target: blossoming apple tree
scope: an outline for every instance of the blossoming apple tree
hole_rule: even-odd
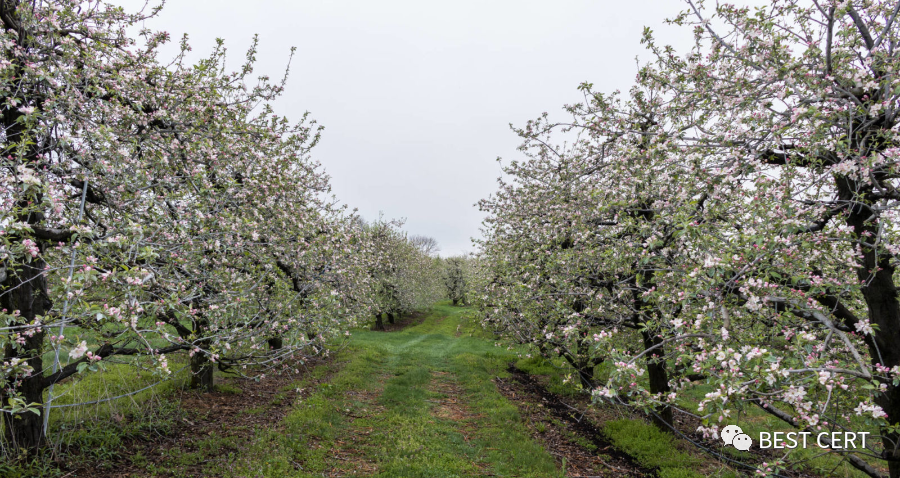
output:
[[[467,255],[451,256],[443,260],[443,280],[448,296],[454,305],[464,305],[468,303],[468,297],[470,293],[472,269],[472,258]]]
[[[900,37],[896,2],[841,2],[801,5],[778,1],[759,11],[722,5],[708,18],[694,3],[675,23],[694,21],[698,45],[693,54],[683,59],[647,43],[657,52],[662,74],[653,80],[668,86],[683,115],[691,117],[698,134],[691,147],[710,171],[714,199],[708,213],[719,217],[720,237],[709,241],[709,265],[697,283],[696,297],[719,297],[720,309],[716,321],[737,313],[749,340],[727,343],[696,362],[717,370],[720,393],[701,404],[718,413],[727,413],[727,398],[732,392],[801,428],[825,426],[852,427],[850,416],[861,416],[881,428],[883,447],[877,456],[886,460],[891,476],[900,476],[897,421],[900,417],[899,361],[900,317],[894,278],[896,243],[896,112],[899,91],[895,73],[899,59],[895,47]],[[757,344],[761,347],[734,351],[735,366],[713,366],[721,350],[730,355],[734,343]],[[853,465],[873,474],[856,456],[849,456]]]
[[[668,159],[682,152],[676,143],[669,140],[681,127],[657,90],[635,87],[628,99],[591,93],[589,85],[583,85],[590,101],[569,108],[573,120],[564,124],[550,124],[545,116],[517,131],[524,141],[522,149],[528,156],[528,163],[513,163],[506,171],[516,184],[505,186],[496,197],[481,203],[489,213],[490,234],[484,245],[484,258],[495,276],[481,305],[493,316],[490,321],[514,332],[520,341],[534,344],[543,355],[558,354],[571,364],[585,389],[595,388],[594,368],[620,353],[641,355],[641,368],[627,370],[630,376],[648,374],[650,392],[658,399],[655,416],[660,426],[671,427],[672,413],[665,401],[673,374],[686,374],[684,367],[669,371],[666,338],[671,330],[670,322],[682,315],[681,305],[660,298],[681,286],[676,267],[697,259],[684,233],[685,225],[699,221],[706,198],[702,183],[685,188],[681,178],[697,176],[691,164],[674,167]],[[553,145],[556,134],[568,135],[569,144]]]
[[[391,324],[398,315],[426,308],[441,298],[439,259],[430,256],[430,248],[423,248],[408,239],[400,229],[402,221],[387,221],[381,219],[361,226],[366,245],[365,256],[368,283],[370,287],[368,298],[371,310],[375,317],[375,329],[384,330],[382,315],[386,315]]]
[[[251,84],[255,43],[240,71],[225,72],[223,45],[195,66],[184,62],[185,42],[175,63],[164,67],[157,59],[158,46],[168,40],[166,34],[143,31],[141,46],[126,34],[148,17],[99,2],[45,1],[0,3],[0,75],[2,127],[0,161],[3,209],[0,213],[0,345],[0,396],[5,450],[38,448],[44,440],[54,384],[76,375],[100,369],[110,356],[139,368],[154,368],[162,378],[171,373],[168,356],[179,351],[188,355],[195,386],[211,388],[213,367],[256,373],[323,351],[325,342],[369,311],[352,300],[356,265],[354,244],[360,240],[351,217],[329,199],[328,178],[307,153],[318,139],[318,128],[305,117],[297,124],[275,114],[269,104],[284,88],[264,77]]]
[[[507,168],[520,186],[502,185],[499,194],[487,202],[489,234],[483,248],[493,274],[483,305],[490,318],[500,317],[504,328],[524,341],[579,357],[613,363],[608,379],[594,393],[658,412],[674,408],[703,417],[703,432],[715,436],[720,425],[753,405],[803,430],[840,430],[871,425],[881,430],[881,449],[839,450],[852,465],[873,476],[881,476],[870,463],[881,459],[892,477],[900,476],[898,451],[900,315],[895,283],[897,187],[898,26],[897,2],[775,2],[757,10],[720,4],[711,12],[689,0],[686,11],[672,22],[693,25],[697,44],[686,56],[655,44],[649,30],[643,39],[657,58],[640,72],[630,105],[644,103],[652,108],[606,108],[610,98],[590,91],[585,106],[569,108],[575,115],[568,134],[581,134],[569,147],[553,148],[548,128],[538,121],[520,132],[537,154]],[[636,313],[640,334],[649,333],[651,341],[629,341],[621,319]],[[714,387],[698,405],[682,400],[693,387]],[[666,386],[655,386],[649,364],[669,367]],[[590,326],[603,328],[594,347],[578,348]],[[592,288],[583,286],[589,277],[598,282]],[[626,307],[628,295],[640,298]]]

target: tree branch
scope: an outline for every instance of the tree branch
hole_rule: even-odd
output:
[[[827,37],[826,38],[826,49],[825,53],[826,57],[826,66],[825,75],[828,76],[832,74],[832,47],[833,37],[834,15],[834,8],[832,5],[828,11]]]
[[[34,236],[40,239],[58,242],[68,241],[76,232],[70,230],[37,226],[32,226],[32,230],[34,231]]]
[[[873,48],[877,48],[882,42],[885,37],[889,32],[893,23],[897,16],[900,11],[900,1],[898,1],[892,13],[892,15],[886,24],[881,34],[878,39],[874,43]]]
[[[855,23],[866,45],[867,49],[871,51],[875,45],[867,26],[865,24],[862,19],[853,7],[852,5],[848,8],[848,13],[851,17]]]
[[[86,356],[74,362],[70,363],[55,373],[44,377],[42,384],[43,388],[47,388],[51,385],[57,383],[78,372],[78,365],[89,360]],[[115,355],[136,355],[146,351],[146,349],[124,348],[115,348],[108,343],[103,345],[92,355],[104,358]],[[192,345],[188,344],[178,344],[157,350],[156,353],[160,354],[164,354],[180,350],[186,350]]]

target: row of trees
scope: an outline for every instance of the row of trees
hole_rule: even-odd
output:
[[[852,465],[872,476],[881,476],[870,461],[884,463],[892,477],[900,477],[900,311],[897,286],[900,139],[897,132],[900,94],[900,3],[868,0],[795,2],[778,0],[756,10],[719,3],[712,12],[689,0],[686,11],[670,22],[692,27],[697,44],[686,55],[656,44],[649,29],[642,38],[655,59],[641,68],[629,93],[603,94],[584,83],[585,103],[566,107],[572,121],[553,123],[545,115],[517,130],[527,159],[510,163],[504,170],[510,179],[480,207],[488,213],[477,302],[490,326],[549,355],[563,356],[597,398],[624,402],[650,413],[660,428],[672,427],[674,412],[701,416],[704,433],[713,436],[746,407],[757,407],[802,430],[857,430],[863,423],[881,429],[881,448],[839,450]],[[689,398],[697,386],[709,391],[699,404]],[[598,384],[594,368],[602,363],[610,373]]]
[[[160,63],[157,54],[168,35],[140,29],[143,21],[157,12],[130,14],[99,1],[63,0],[26,2],[0,1],[0,202],[0,407],[3,453],[37,449],[45,442],[54,385],[79,374],[100,370],[108,358],[168,378],[172,354],[189,363],[194,387],[212,388],[214,368],[261,374],[324,351],[328,340],[382,312],[395,313],[429,304],[431,299],[422,290],[440,279],[434,268],[421,265],[431,259],[399,234],[395,223],[365,224],[331,198],[328,178],[308,153],[319,139],[319,127],[305,116],[296,123],[276,114],[269,104],[283,92],[284,81],[251,78],[256,50],[255,41],[239,71],[227,72],[221,41],[209,57],[191,66],[184,59],[189,47],[183,40],[180,54],[171,65]],[[140,44],[128,36],[140,30]]]
[[[476,267],[476,260],[471,255],[460,255],[443,258],[436,256],[440,250],[434,238],[423,236],[407,236],[399,229],[400,221],[385,222],[380,221],[364,226],[372,238],[376,256],[382,259],[371,264],[370,275],[376,279],[377,296],[375,306],[375,330],[385,330],[384,317],[393,325],[397,317],[410,312],[427,308],[441,300],[450,299],[453,305],[468,305]]]
[[[440,281],[440,259],[433,256],[438,252],[437,242],[433,238],[420,236],[407,237],[399,228],[400,223],[379,221],[366,226],[373,248],[372,253],[375,259],[370,263],[369,274],[374,280],[375,293],[373,307],[376,330],[384,330],[384,317],[393,325],[397,317],[410,312],[427,308],[442,298],[442,291]]]
[[[451,300],[453,305],[468,305],[469,301],[475,269],[475,261],[471,256],[463,255],[447,257],[443,263],[443,272],[442,276],[447,298]]]

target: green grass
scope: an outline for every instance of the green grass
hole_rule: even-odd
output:
[[[496,475],[500,476],[545,477],[563,476],[553,459],[530,435],[516,408],[499,394],[490,378],[505,374],[506,363],[515,360],[515,354],[498,348],[480,336],[481,332],[469,326],[464,309],[439,304],[422,324],[397,332],[387,333],[358,330],[354,332],[350,347],[342,351],[333,365],[318,370],[320,375],[333,374],[329,382],[296,406],[286,419],[284,431],[271,432],[255,441],[249,454],[264,457],[246,462],[236,468],[231,476],[253,475],[267,477],[313,477],[339,469],[349,474],[356,470],[362,476],[395,477],[440,477]],[[452,399],[465,408],[459,417],[441,416],[440,406]]]
[[[673,478],[701,478],[704,476],[694,471],[704,463],[693,456],[678,449],[676,443],[676,438],[672,435],[661,431],[653,425],[636,420],[625,419],[606,422],[603,426],[604,432],[616,447],[630,455],[639,463],[647,468],[658,469],[660,477]]]
[[[358,330],[334,364],[315,370],[319,377],[331,375],[330,381],[321,385],[285,419],[285,430],[260,436],[249,454],[265,457],[241,463],[230,476],[309,477],[333,474],[385,477],[431,477],[486,476],[555,477],[565,475],[545,449],[531,437],[516,406],[499,394],[491,378],[508,376],[506,368],[510,361],[529,373],[548,376],[550,390],[566,396],[578,393],[577,384],[565,381],[566,365],[538,358],[521,359],[523,349],[498,347],[465,310],[441,303],[419,325],[398,332],[386,333]],[[696,451],[681,451],[690,447],[640,420],[616,420],[603,429],[614,445],[663,478],[695,478],[703,476],[696,469],[714,470],[712,476],[727,478],[737,474]],[[442,407],[450,398],[463,405],[457,416],[442,416]],[[569,432],[566,438],[590,448],[593,444]]]

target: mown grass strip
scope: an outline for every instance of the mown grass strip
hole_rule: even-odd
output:
[[[443,305],[437,307],[421,324],[399,332],[384,333],[361,330],[355,332],[350,346],[336,357],[342,366],[325,373],[334,373],[329,383],[320,385],[314,393],[296,406],[286,419],[283,430],[268,433],[254,441],[248,455],[259,454],[262,458],[246,461],[228,476],[309,477],[336,472],[349,476],[408,477],[436,477],[493,475],[549,478],[562,476],[553,459],[539,444],[532,440],[515,407],[501,396],[491,380],[494,376],[504,374],[505,363],[516,358],[512,352],[500,351],[471,329],[461,338],[455,337],[463,328],[462,309]],[[436,416],[438,403],[451,398],[464,405],[465,413],[452,419]],[[451,397],[433,385],[436,376],[450,384],[457,396]]]

